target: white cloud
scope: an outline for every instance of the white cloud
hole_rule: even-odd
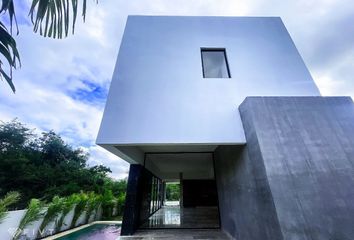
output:
[[[17,39],[21,54],[23,67],[14,73],[17,92],[14,96],[4,82],[0,86],[0,120],[8,120],[17,117],[23,122],[40,130],[52,129],[61,134],[65,140],[76,146],[83,146],[91,155],[89,164],[103,164],[112,168],[114,177],[126,177],[128,164],[94,144],[103,111],[104,98],[92,99],[96,93],[92,92],[96,86],[106,91],[109,85],[124,28],[126,17],[130,15],[180,15],[281,16],[320,89],[323,95],[347,95],[354,96],[354,83],[351,78],[354,74],[354,29],[352,25],[354,18],[354,6],[350,0],[304,0],[294,1],[272,0],[267,1],[257,0],[240,1],[234,0],[178,0],[174,1],[164,0],[138,0],[134,1],[112,0],[104,0],[96,6],[94,1],[89,1],[87,19],[85,25],[79,18],[75,35],[63,40],[45,39],[33,33],[30,25],[20,25],[20,35]],[[18,14],[25,15],[22,9]],[[80,96],[81,91],[87,94]]]
[[[89,165],[93,166],[94,165],[102,165],[109,166],[112,171],[111,176],[112,177],[116,179],[120,179],[125,178],[128,176],[128,172],[129,164],[123,160],[121,159],[117,159],[117,156],[114,155],[110,153],[102,148],[98,146],[90,146],[90,147],[86,149],[90,154],[89,163]]]

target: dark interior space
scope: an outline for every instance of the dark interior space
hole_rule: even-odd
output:
[[[209,180],[183,180],[183,207],[187,207],[210,206],[215,206],[215,208],[218,204],[218,201],[216,185],[216,181],[215,180],[211,180],[207,179]]]

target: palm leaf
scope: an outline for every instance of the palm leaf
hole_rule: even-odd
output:
[[[79,3],[80,0],[33,0],[30,8],[29,15],[33,24],[33,28],[34,32],[39,32],[43,37],[61,38],[66,37],[69,32],[69,27],[71,24],[72,33],[74,33]],[[9,66],[9,70],[5,71],[3,68],[3,63],[0,59],[0,79],[5,79],[14,93],[15,91],[15,87],[12,80],[12,71],[21,65],[20,57],[17,48],[16,43],[12,35],[12,29],[14,24],[16,26],[17,34],[19,34],[19,31],[15,11],[14,0],[1,0],[0,13],[1,14],[7,13],[9,18],[10,26],[10,31],[8,31],[4,24],[0,20],[0,53],[6,60]],[[86,16],[87,0],[82,0],[82,15],[84,22]]]
[[[89,223],[90,218],[92,214],[96,209],[96,212],[101,202],[101,198],[100,196],[95,194],[94,192],[90,192],[88,195],[88,200],[86,213],[85,222],[86,224]]]
[[[63,204],[62,213],[61,211],[61,216],[57,220],[55,226],[56,233],[60,231],[62,226],[64,222],[64,220],[67,215],[72,209],[75,204],[79,201],[79,197],[76,195],[72,195],[70,196],[65,198]]]
[[[15,12],[14,4],[13,0],[3,0],[0,9],[0,14],[8,13],[10,24],[10,33],[7,29],[4,24],[0,21],[0,54],[6,59],[9,66],[8,73],[3,68],[3,63],[0,59],[0,79],[5,79],[11,88],[14,93],[15,91],[15,87],[12,81],[12,70],[18,68],[17,61],[20,66],[20,59],[15,40],[12,36],[12,32],[13,24],[15,24],[17,31],[17,35],[19,32]]]
[[[16,27],[17,31],[17,35],[19,33],[15,11],[13,0],[2,0],[2,4],[0,9],[0,13],[3,13],[8,12],[10,23],[10,28],[12,34],[12,30],[13,22],[15,22]]]
[[[34,27],[34,32],[38,32],[42,35],[46,37],[59,38],[59,39],[67,36],[69,31],[69,27],[71,24],[72,33],[74,33],[78,10],[79,4],[79,0],[33,0],[30,10],[29,14]],[[85,20],[86,14],[86,10],[87,0],[82,0],[82,14],[83,20]]]
[[[43,233],[43,232],[48,224],[57,218],[60,213],[62,212],[64,203],[64,199],[57,196],[55,196],[50,204],[49,204],[46,212],[43,219],[38,231],[37,236],[37,238],[41,238]]]
[[[43,204],[37,199],[32,199],[29,204],[27,208],[27,210],[25,214],[21,220],[18,229],[19,227],[19,231],[16,231],[15,235],[13,236],[13,240],[17,240],[23,233],[23,231],[27,225],[28,226],[31,223],[40,219],[43,215],[42,211],[43,207]]]
[[[87,209],[88,197],[85,193],[81,193],[77,195],[80,197],[75,207],[74,212],[73,218],[71,224],[71,228],[74,228],[76,225],[79,218],[83,212]]]
[[[0,53],[6,60],[9,67],[9,71],[7,73],[3,68],[3,63],[0,59],[0,79],[5,79],[10,86],[13,91],[14,93],[15,91],[15,87],[12,81],[12,70],[17,68],[17,67],[21,65],[19,53],[17,47],[16,42],[9,31],[8,30],[2,22],[0,22]]]
[[[7,211],[8,207],[9,206],[18,201],[20,197],[20,194],[17,192],[8,192],[3,199],[0,199],[0,225],[3,219],[4,220],[6,217],[8,213]]]

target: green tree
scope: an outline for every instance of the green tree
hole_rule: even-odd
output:
[[[83,21],[85,20],[86,12],[87,0],[32,0],[32,4],[28,10],[30,19],[33,26],[33,31],[45,37],[59,38],[60,39],[67,36],[71,27],[73,34],[74,30],[79,8],[81,1]],[[10,24],[9,30],[1,19],[0,24],[0,53],[6,61],[8,65],[8,71],[4,70],[3,65],[4,64],[0,59],[0,78],[6,80],[14,93],[15,91],[15,87],[13,83],[12,73],[13,69],[16,69],[21,66],[21,62],[15,39],[13,37],[13,27],[16,27],[16,34],[19,34],[19,31],[16,18],[15,4],[15,0],[1,0],[0,14],[6,15]]]
[[[166,185],[166,200],[169,201],[178,201],[180,198],[180,185],[178,184],[173,183],[169,183],[167,184]]]
[[[22,196],[19,202],[14,206],[17,208],[24,208],[32,198],[37,198],[47,202],[51,201],[55,195],[63,197],[82,191],[87,192],[94,192],[98,194],[104,194],[107,190],[111,190],[114,197],[118,197],[125,193],[126,181],[115,181],[106,175],[112,171],[108,168],[102,165],[94,166],[87,166],[88,155],[79,148],[75,149],[63,141],[60,136],[52,131],[46,132],[39,136],[33,134],[33,130],[31,130],[16,120],[9,122],[0,124],[0,197],[11,191],[16,191],[20,192]]]

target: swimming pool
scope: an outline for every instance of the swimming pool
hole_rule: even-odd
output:
[[[55,240],[116,240],[120,234],[120,224],[105,224],[97,223],[84,228],[74,232],[58,238],[55,238]]]

